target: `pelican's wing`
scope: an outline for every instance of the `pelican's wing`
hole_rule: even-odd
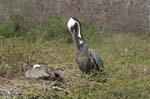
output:
[[[26,71],[25,76],[28,78],[36,78],[34,79],[43,78],[47,78],[49,75],[45,69],[40,67],[35,68],[33,70],[33,68]]]
[[[97,69],[102,70],[104,69],[103,64],[103,62],[98,53],[99,52],[97,52],[93,49],[89,48],[89,51],[88,49],[90,57],[92,61],[96,66]]]

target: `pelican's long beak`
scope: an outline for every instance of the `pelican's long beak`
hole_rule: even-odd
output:
[[[77,30],[76,32],[75,27],[76,22],[72,17],[68,20],[68,22],[67,26],[69,31],[71,34],[74,41],[75,43],[76,41],[76,36],[75,38],[76,34]]]
[[[71,32],[72,37],[75,44],[77,48],[78,51],[79,49],[79,45],[77,35],[76,36],[77,32],[76,34],[77,31],[73,28]]]

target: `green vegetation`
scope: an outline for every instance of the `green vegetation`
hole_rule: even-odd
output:
[[[96,75],[95,78],[92,74],[91,76],[85,75],[85,78],[80,78],[80,73],[77,65],[75,61],[76,50],[73,43],[71,43],[71,35],[69,33],[66,28],[66,19],[54,19],[45,29],[45,27],[34,36],[35,32],[27,32],[26,35],[18,36],[5,36],[5,34],[1,35],[0,40],[0,79],[1,83],[0,88],[0,98],[4,96],[5,97],[5,93],[2,93],[1,89],[11,89],[13,86],[18,89],[21,94],[7,95],[11,99],[150,99],[149,91],[150,93],[150,52],[150,37],[145,36],[143,35],[139,36],[128,34],[106,34],[96,33],[96,30],[91,26],[83,22],[82,24],[84,24],[83,29],[85,38],[90,46],[95,49],[99,52],[104,61],[105,67],[105,75]],[[64,80],[65,85],[64,90],[60,91],[55,90],[51,88],[50,81],[40,81],[27,80],[24,76],[24,71],[32,65],[37,63],[42,63],[48,66],[57,66],[64,69]],[[7,27],[8,29],[8,33],[11,33],[9,29],[13,25],[11,25]],[[51,37],[47,38],[50,32],[52,33]],[[0,29],[2,34],[5,29]],[[16,33],[16,30],[11,29],[14,31],[12,33]],[[86,27],[89,30],[85,30]],[[65,43],[69,41],[70,43]]]
[[[0,25],[0,35],[4,36],[5,37],[10,37],[16,35],[18,27],[15,21],[13,20],[8,20],[4,21],[4,23]]]

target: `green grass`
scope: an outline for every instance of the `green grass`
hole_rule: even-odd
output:
[[[6,79],[2,79],[0,88],[4,88],[9,89],[10,86],[14,86],[21,89],[21,95],[8,96],[13,99],[21,99],[19,98],[28,99],[149,99],[150,97],[149,92],[150,94],[150,37],[144,36],[140,36],[121,34],[116,34],[114,35],[100,35],[99,40],[91,38],[89,41],[87,38],[90,38],[86,36],[87,43],[88,41],[89,46],[97,50],[100,54],[104,61],[105,69],[105,75],[93,77],[92,78],[88,76],[84,78],[79,77],[80,73],[77,65],[75,61],[75,57],[76,53],[75,47],[73,43],[69,44],[65,43],[61,40],[56,40],[54,39],[49,41],[45,41],[37,40],[34,42],[29,42],[21,37],[13,37],[9,38],[1,37],[0,42],[0,76]],[[66,91],[56,91],[51,88],[49,81],[33,81],[28,80],[23,77],[25,71],[31,65],[38,63],[43,63],[49,66],[57,66],[64,69],[64,76],[66,85],[64,89]],[[106,80],[103,82],[101,81]]]

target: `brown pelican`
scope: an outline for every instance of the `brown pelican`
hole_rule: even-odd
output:
[[[98,53],[93,49],[89,48],[89,47],[85,41],[85,39],[84,39],[82,34],[81,33],[81,26],[79,20],[74,17],[71,17],[68,21],[67,25],[68,29],[70,32],[72,36],[72,37],[77,49],[77,53],[76,60],[79,66],[79,68],[83,75],[83,73],[89,73],[92,72],[90,71],[94,69],[97,70],[102,71],[104,70],[103,63],[103,62]]]
[[[35,64],[34,66],[33,64],[33,68],[29,69],[25,72],[25,76],[28,78],[39,79],[39,78],[46,79],[50,79],[48,78],[54,79],[58,79],[56,80],[61,79],[62,79],[62,78],[59,73],[57,69],[51,67],[51,68],[46,69],[40,65],[39,64]]]

